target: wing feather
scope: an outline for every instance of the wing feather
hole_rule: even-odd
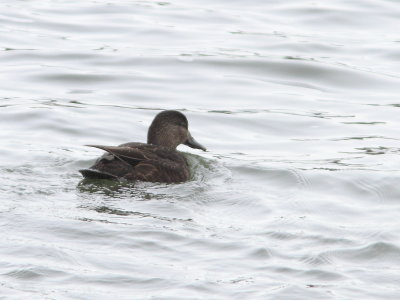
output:
[[[130,164],[136,164],[140,162],[148,159],[143,153],[143,151],[141,151],[135,148],[123,146],[124,147],[118,146],[113,146],[93,145],[85,145],[87,146],[97,148],[103,150],[112,154],[116,157],[123,161],[124,161]]]

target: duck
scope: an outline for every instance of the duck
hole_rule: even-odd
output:
[[[103,150],[105,153],[100,157],[96,161],[90,168],[78,170],[85,179],[100,179],[123,180],[130,182],[142,181],[149,182],[172,183],[180,183],[189,180],[190,176],[190,169],[184,154],[176,149],[178,145],[183,144],[189,147],[206,151],[206,148],[195,140],[190,133],[188,127],[188,120],[184,114],[175,110],[164,110],[157,114],[153,120],[148,130],[147,137],[147,143],[133,142],[125,143],[118,146],[85,145]]]

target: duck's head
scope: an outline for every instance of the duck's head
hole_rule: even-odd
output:
[[[162,146],[174,149],[180,144],[184,144],[190,147],[206,151],[206,148],[197,142],[191,135],[188,129],[188,123],[187,119],[183,113],[173,110],[167,110],[161,112],[157,114],[150,126],[148,132],[147,143],[150,144]]]

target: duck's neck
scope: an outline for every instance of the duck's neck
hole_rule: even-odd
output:
[[[148,144],[157,145],[155,146],[160,146],[171,149],[171,150],[175,150],[178,145],[179,145],[171,132],[166,131],[161,128],[155,131],[149,131],[147,141]]]
[[[160,146],[171,149],[172,150],[176,149],[177,145],[176,145],[169,139],[165,136],[161,136],[161,137],[154,138],[152,139],[148,139],[147,143],[150,144],[158,146]]]

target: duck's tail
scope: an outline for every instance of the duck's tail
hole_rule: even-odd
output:
[[[112,174],[106,172],[88,168],[89,169],[81,169],[78,171],[82,174],[84,178],[91,179],[118,179],[118,177]]]

